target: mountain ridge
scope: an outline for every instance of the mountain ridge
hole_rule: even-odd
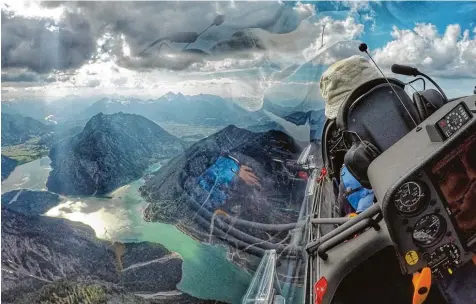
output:
[[[81,133],[75,135],[53,145],[49,153],[52,170],[48,178],[47,185],[48,190],[58,193],[90,195],[105,194],[142,176],[148,166],[159,160],[176,156],[184,149],[184,143],[170,134],[153,122],[144,117],[134,114],[119,113],[108,115],[100,113],[89,120]]]
[[[2,181],[8,178],[8,177],[13,171],[17,165],[18,162],[17,161],[2,154],[1,157],[1,181]]]
[[[14,114],[2,113],[1,115],[2,123],[1,121],[2,129],[1,134],[2,142],[2,146],[6,146],[22,144],[32,138],[41,136],[48,132],[52,131],[52,128],[31,117],[25,117],[19,114]]]

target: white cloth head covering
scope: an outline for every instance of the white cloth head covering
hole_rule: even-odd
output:
[[[362,84],[376,78],[380,77],[378,71],[371,63],[361,56],[355,55],[337,62],[330,66],[322,75],[320,81],[320,90],[322,96],[326,102],[325,111],[326,118],[332,119],[336,118],[341,105],[350,93],[356,88]]]

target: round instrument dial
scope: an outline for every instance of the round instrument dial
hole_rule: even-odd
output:
[[[417,181],[409,181],[400,186],[396,192],[394,196],[394,204],[398,211],[405,214],[411,214],[421,210],[426,203],[428,199],[428,193],[426,185],[424,183]]]
[[[446,273],[451,274],[452,268],[460,263],[460,250],[455,244],[449,243],[443,245],[439,247],[433,252],[429,255],[428,260],[428,265],[431,269],[433,274],[437,275],[438,277],[442,277]]]
[[[439,240],[442,235],[446,232],[446,223],[444,219],[441,215],[435,214],[430,214],[425,216],[418,220],[414,227],[412,236],[414,241],[418,246],[425,247],[430,246]]]

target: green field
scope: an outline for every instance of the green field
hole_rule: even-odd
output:
[[[10,146],[5,146],[1,148],[1,154],[11,158],[17,160],[19,165],[33,161],[42,157],[47,156],[49,151],[49,147],[39,144],[40,138],[32,138],[26,142],[18,145]]]

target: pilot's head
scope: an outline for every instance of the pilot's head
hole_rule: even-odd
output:
[[[371,63],[361,56],[355,55],[337,62],[330,66],[322,75],[320,81],[320,88],[321,94],[325,101],[326,101],[325,114],[327,118],[332,119],[336,118],[339,108],[349,94],[357,87],[364,83],[379,77],[378,71]]]

